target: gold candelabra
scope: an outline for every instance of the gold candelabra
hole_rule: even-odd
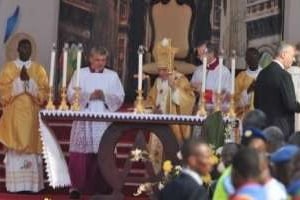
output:
[[[63,87],[61,90],[61,102],[59,108],[59,110],[64,111],[65,111],[69,110],[69,106],[67,104],[67,98],[66,87]]]
[[[135,106],[134,113],[140,114],[145,112],[144,104],[143,91],[141,90],[137,90],[137,95],[135,103]]]
[[[206,116],[207,114],[205,107],[205,102],[206,104],[205,99],[205,92],[201,92],[200,104],[199,109],[197,113],[198,116]]]
[[[81,88],[79,87],[74,87],[74,92],[75,90],[74,97],[74,101],[72,102],[71,109],[73,111],[80,111],[80,94]]]
[[[233,118],[235,118],[236,117],[235,108],[234,95],[231,95],[230,98],[230,105],[229,110],[227,114],[228,114],[228,117]]]
[[[46,106],[46,109],[49,110],[55,110],[55,107],[53,103],[53,87],[50,87],[49,92],[48,102]]]
[[[221,94],[220,93],[216,93],[216,99],[215,112],[221,111]]]

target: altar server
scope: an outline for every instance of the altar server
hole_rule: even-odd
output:
[[[102,47],[95,47],[91,49],[89,58],[90,66],[80,69],[80,73],[78,76],[76,71],[75,71],[68,88],[68,97],[70,102],[73,102],[75,92],[74,88],[78,86],[80,87],[80,105],[82,111],[91,112],[116,112],[121,106],[124,99],[124,91],[121,82],[117,73],[107,68],[106,67],[108,57],[108,53],[106,49]],[[75,121],[72,126],[70,142],[70,154],[69,167],[72,185],[72,188],[70,192],[71,197],[79,197],[81,193],[91,194],[108,192],[107,184],[103,184],[103,179],[99,170],[97,159],[97,154],[101,138],[109,125],[109,123],[105,122]],[[78,82],[76,79],[79,77]]]
[[[231,75],[229,69],[221,63],[218,62],[224,62],[218,58],[218,51],[215,45],[208,43],[206,51],[207,63],[208,63],[206,72],[205,93],[205,101],[207,105],[214,105],[216,102],[216,94],[219,88],[219,84],[221,84],[220,88],[221,96],[222,103],[228,103],[230,93],[231,85]],[[203,65],[200,65],[193,74],[191,81],[193,88],[201,95],[202,81]],[[221,82],[219,82],[219,78],[221,78]],[[221,77],[220,74],[220,69],[221,70]],[[200,57],[203,59],[203,56]],[[210,109],[212,108],[207,108]]]

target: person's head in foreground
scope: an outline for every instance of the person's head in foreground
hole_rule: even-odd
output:
[[[293,158],[291,166],[292,166],[291,174],[291,178],[287,187],[287,190],[292,200],[299,200],[300,198],[300,153],[298,152]]]
[[[212,159],[212,152],[211,148],[207,144],[202,141],[193,139],[190,139],[185,141],[182,147],[181,154],[182,152],[182,157],[184,166],[187,167],[192,170],[197,172],[202,175],[206,175],[211,172],[213,166]]]
[[[242,122],[243,131],[244,130],[251,128],[254,128],[262,130],[266,128],[267,126],[267,118],[264,112],[260,110],[256,109],[247,113],[244,118]]]
[[[284,135],[280,128],[279,128],[275,126],[271,126],[267,128],[263,130],[263,132],[266,138],[267,144],[267,149],[269,153],[271,153],[275,152],[278,148],[282,147],[285,143]]]
[[[252,148],[260,152],[266,152],[267,150],[267,145],[266,141],[267,141],[265,136],[261,130],[254,128],[250,128],[245,130],[242,136],[241,143],[244,146]]]
[[[257,63],[259,63],[260,55],[259,51],[255,48],[251,48],[253,47],[246,49],[246,58],[245,56],[246,63],[248,68],[253,71],[257,69],[259,64]]]
[[[102,72],[105,67],[107,63],[108,55],[108,51],[103,47],[94,46],[90,51],[90,54],[89,59],[91,70],[98,72]]]
[[[233,195],[232,200],[250,199],[261,200],[265,200],[266,195],[264,189],[259,182],[261,174],[259,160],[259,156],[256,150],[251,148],[247,147],[243,148],[234,156],[232,164],[232,172],[231,176],[232,182],[237,192]]]
[[[270,159],[273,165],[274,165],[275,177],[276,178],[287,187],[292,177],[293,167],[293,160],[295,156],[299,153],[299,148],[295,145],[286,145],[282,147],[278,149],[278,150],[271,154]]]
[[[29,60],[32,53],[32,46],[29,40],[25,39],[22,39],[18,44],[18,48],[17,50],[19,55],[19,59],[24,62]]]
[[[240,147],[237,143],[226,143],[223,147],[221,154],[221,159],[223,163],[226,168],[231,165],[232,161],[233,158],[238,151],[239,151]]]
[[[284,67],[286,69],[287,69],[292,66],[293,63],[295,59],[295,52],[296,54],[295,48],[294,46],[283,42],[279,46],[276,53],[276,57],[275,59],[281,63]]]
[[[296,132],[294,133],[289,137],[288,142],[289,144],[298,145],[296,146],[300,147],[300,132]]]

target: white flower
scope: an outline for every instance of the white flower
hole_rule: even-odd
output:
[[[142,159],[143,159],[142,150],[138,148],[131,151],[131,157],[132,155],[131,161],[135,161],[136,162]]]
[[[184,159],[182,158],[182,154],[180,150],[177,154],[177,158],[180,160]]]
[[[160,181],[158,184],[158,189],[161,190],[165,187]]]

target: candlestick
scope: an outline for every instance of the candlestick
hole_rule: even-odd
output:
[[[197,113],[198,117],[199,116],[205,117],[207,114],[205,107],[205,102],[206,104],[205,99],[205,92],[201,92],[200,104],[199,109]]]
[[[206,81],[207,67],[207,59],[206,55],[204,55],[203,59],[203,63],[202,78],[202,85],[201,92],[204,93],[205,93],[206,85]]]
[[[74,101],[72,102],[71,109],[73,111],[80,111],[81,107],[80,109],[80,94],[81,88],[79,87],[74,87],[75,92],[74,95]]]
[[[216,112],[221,110],[221,93],[217,93],[216,96],[215,111]]]
[[[227,112],[228,117],[233,118],[237,117],[236,116],[235,109],[234,99],[234,95],[231,95],[230,98],[230,105],[228,113]]]
[[[56,44],[54,43],[52,48],[51,55],[50,69],[50,73],[49,86],[50,88],[53,87],[54,77],[55,61],[56,55]]]
[[[219,60],[219,64],[218,68],[219,66],[218,81],[218,86],[217,91],[220,95],[221,94],[221,90],[222,78],[222,73],[223,69],[222,71],[223,61],[223,50],[220,51]]]
[[[140,114],[145,112],[143,95],[143,91],[141,90],[137,90],[137,95],[135,103],[135,106],[134,113],[139,114]]]
[[[142,90],[143,72],[143,59],[144,49],[142,45],[140,45],[138,51],[138,90]]]
[[[55,107],[53,103],[53,87],[50,87],[49,91],[48,102],[46,106],[46,109],[49,110],[55,110]]]
[[[81,66],[82,54],[82,50],[83,48],[81,42],[78,46],[77,53],[77,60],[76,75],[76,87],[77,87],[81,86],[79,85],[80,79],[80,70]]]
[[[63,52],[63,74],[62,83],[62,87],[66,87],[67,77],[67,72],[68,56],[68,52],[69,46],[66,42],[64,45]]]
[[[234,49],[232,52],[231,67],[231,95],[234,95],[235,89],[235,77],[236,61],[236,52]]]
[[[67,104],[67,100],[66,87],[62,87],[61,92],[61,103],[59,107],[59,110],[64,111],[65,111],[69,110],[69,106]]]

